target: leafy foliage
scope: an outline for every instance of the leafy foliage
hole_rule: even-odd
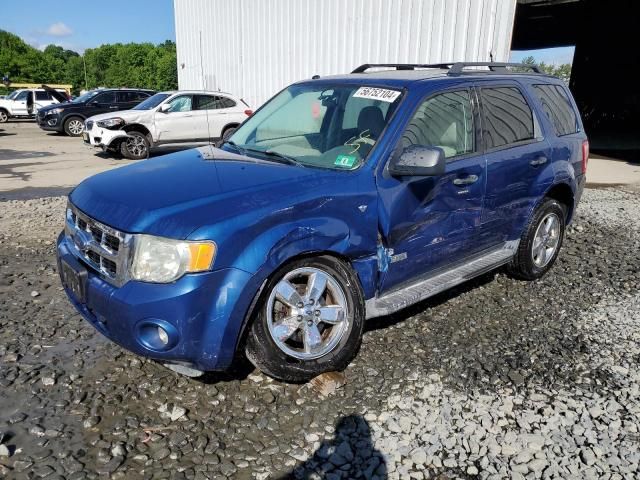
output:
[[[521,63],[529,65],[537,65],[546,73],[558,77],[568,84],[570,79],[572,66],[571,64],[553,65],[555,64],[547,64],[543,62],[538,63],[533,56],[529,56],[522,59]]]
[[[168,40],[158,45],[147,43],[109,44],[86,50],[83,57],[76,52],[53,45],[49,45],[42,51],[30,46],[17,36],[0,29],[0,76],[8,75],[12,82],[72,84],[75,93],[85,87],[84,62],[86,62],[87,88],[104,87],[133,87],[166,90],[177,88],[177,71],[176,46],[174,42]]]

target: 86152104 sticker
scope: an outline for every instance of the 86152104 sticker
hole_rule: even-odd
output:
[[[392,103],[400,96],[401,92],[396,90],[372,87],[361,87],[354,93],[353,98],[364,98],[382,101]]]

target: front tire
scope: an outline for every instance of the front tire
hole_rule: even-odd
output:
[[[83,120],[79,117],[70,117],[65,120],[64,125],[64,130],[67,135],[73,137],[77,137],[81,135],[84,129],[84,125]]]
[[[8,122],[9,116],[8,112],[5,110],[4,109],[0,109],[0,123],[4,123]]]
[[[518,250],[508,267],[508,271],[513,277],[525,280],[534,280],[542,277],[554,264],[561,248],[565,233],[566,219],[566,207],[554,199],[546,198],[535,211],[521,238]]]
[[[120,148],[122,155],[127,158],[133,160],[138,160],[148,158],[150,145],[147,136],[140,132],[132,131],[128,133],[128,137],[121,142]]]
[[[277,272],[267,283],[255,317],[250,327],[245,349],[246,357],[264,373],[277,379],[289,382],[304,382],[324,372],[343,370],[356,355],[361,344],[365,318],[364,301],[356,276],[348,265],[332,257],[323,256],[318,258],[296,260]]]

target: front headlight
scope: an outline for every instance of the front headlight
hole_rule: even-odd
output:
[[[64,110],[64,108],[55,108],[50,110],[45,114],[52,114],[56,115],[62,113]]]
[[[98,121],[95,123],[100,127],[110,129],[114,129],[119,128],[125,124],[125,122],[122,118],[116,117],[112,118],[110,118]]]
[[[132,279],[148,282],[161,283],[168,283],[176,280],[186,273],[202,272],[208,270],[212,267],[216,252],[216,246],[214,242],[206,241],[180,241],[148,235],[136,235],[134,254],[130,273]]]

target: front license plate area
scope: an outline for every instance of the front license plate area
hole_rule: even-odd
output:
[[[62,258],[61,261],[61,266],[62,280],[64,285],[72,294],[79,303],[86,303],[86,286],[88,273],[86,269],[76,262],[73,263]]]
[[[87,132],[83,132],[82,136],[85,143],[90,143],[90,141],[89,134]]]

